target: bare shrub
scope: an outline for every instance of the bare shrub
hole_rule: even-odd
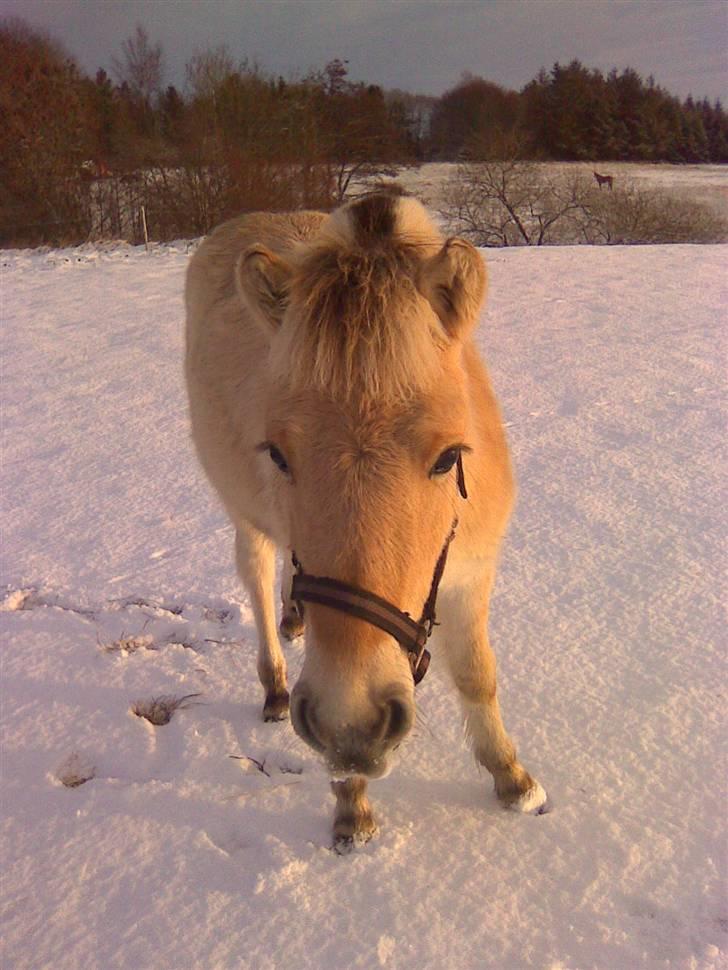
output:
[[[578,173],[563,177],[534,162],[508,160],[498,161],[470,162],[460,165],[444,190],[441,212],[450,229],[467,238],[476,245],[489,246],[541,245],[563,241],[564,227],[569,226],[572,232],[588,218],[584,210],[584,199],[588,190],[587,178]]]
[[[728,240],[728,223],[710,208],[676,193],[661,190],[641,188],[623,180],[612,192],[601,192],[597,189],[592,190],[584,203],[590,219],[584,224],[582,241],[589,243],[624,244],[707,243],[716,243]]]
[[[136,24],[135,34],[122,42],[122,58],[113,58],[114,71],[122,83],[126,83],[134,96],[150,108],[154,99],[158,97],[162,86],[164,68],[162,47],[160,43],[152,44],[146,31],[141,24]]]
[[[143,205],[150,238],[161,241],[201,236],[226,219],[243,212],[258,211],[288,211],[302,208],[331,209],[334,198],[334,181],[331,171],[325,166],[302,162],[290,163],[230,152],[220,159],[183,158],[175,163],[154,165],[144,170],[95,182],[90,185],[91,238],[122,238],[137,244],[144,240],[140,213]]]
[[[323,168],[305,163],[288,163],[230,151],[221,162],[204,165],[188,162],[175,169],[157,168],[145,188],[145,205],[150,234],[157,239],[164,240],[205,234],[225,219],[244,212],[259,211],[285,211],[303,208],[330,208],[332,204],[331,180]]]

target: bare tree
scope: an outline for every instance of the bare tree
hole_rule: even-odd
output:
[[[152,45],[145,29],[141,24],[137,24],[135,32],[131,37],[122,42],[122,58],[113,58],[114,71],[120,83],[126,83],[134,96],[144,103],[147,107],[151,107],[161,91],[164,75],[163,53],[161,43]]]
[[[456,230],[477,244],[489,246],[542,245],[553,241],[559,224],[568,223],[572,229],[575,223],[590,219],[586,204],[590,187],[584,176],[578,173],[565,177],[537,163],[512,159],[500,161],[470,162],[458,166],[456,175],[444,192],[445,214]]]
[[[203,51],[197,50],[186,65],[186,86],[188,94],[194,99],[201,99],[205,101],[214,101],[217,92],[227,79],[237,71],[243,72],[248,68],[245,64],[240,67],[235,63],[226,44],[220,44],[213,48],[209,48]]]
[[[348,62],[336,59],[328,63],[323,72],[309,76],[309,81],[318,92],[319,122],[325,154],[336,184],[337,201],[341,201],[353,188],[396,175],[396,163],[409,159],[409,153],[401,131],[397,129],[382,89],[377,86],[346,81]]]

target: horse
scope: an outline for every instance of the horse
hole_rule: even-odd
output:
[[[258,634],[257,671],[265,693],[263,720],[279,721],[290,715],[295,732],[325,760],[335,796],[334,848],[346,848],[366,841],[378,830],[367,794],[367,782],[388,773],[394,752],[411,731],[415,717],[415,687],[430,659],[425,644],[437,617],[437,647],[456,687],[475,757],[491,774],[502,805],[536,815],[546,810],[546,791],[524,768],[503,725],[496,692],[496,666],[486,627],[499,547],[513,504],[513,475],[498,406],[472,337],[486,293],[486,268],[477,250],[463,238],[443,238],[423,206],[396,186],[348,202],[330,214],[310,211],[248,214],[222,224],[204,240],[189,263],[186,281],[186,374],[192,434],[197,454],[234,527],[237,571],[250,597]],[[306,631],[301,674],[289,698],[285,659],[278,636],[274,587],[276,550],[284,554],[281,633],[289,638]]]
[[[593,174],[596,181],[600,189],[603,185],[607,185],[610,191],[613,189],[614,176],[608,175],[602,175],[594,171]]]

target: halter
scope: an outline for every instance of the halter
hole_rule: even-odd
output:
[[[292,582],[291,597],[296,604],[301,618],[304,613],[303,602],[310,602],[326,606],[359,618],[384,631],[396,639],[408,656],[415,684],[421,681],[429,667],[430,657],[426,644],[436,623],[435,607],[438,589],[445,567],[450,544],[455,536],[458,520],[456,515],[435,566],[429,593],[418,621],[383,598],[363,588],[330,578],[313,576],[305,573],[294,552],[291,558],[296,571]],[[462,498],[467,498],[461,454],[457,460],[457,485]]]

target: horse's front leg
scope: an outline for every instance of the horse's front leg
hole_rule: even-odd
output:
[[[355,845],[367,842],[378,831],[367,795],[367,778],[357,775],[342,781],[332,781],[331,787],[336,799],[334,822],[334,847],[337,852],[344,853],[350,851]]]
[[[471,740],[475,759],[487,768],[493,777],[497,796],[505,806],[525,812],[537,813],[545,807],[547,796],[540,784],[529,774],[517,758],[516,750],[503,725],[496,690],[496,660],[487,635],[488,605],[493,572],[489,570],[483,581],[443,592],[438,609],[442,622],[448,666],[461,698],[467,733]]]
[[[288,717],[289,695],[287,690],[286,663],[279,641],[276,626],[274,583],[275,579],[275,547],[261,532],[246,523],[240,523],[236,530],[236,562],[239,575],[249,594],[255,618],[259,642],[257,667],[259,678],[265,690],[263,717],[264,721],[279,721]]]

